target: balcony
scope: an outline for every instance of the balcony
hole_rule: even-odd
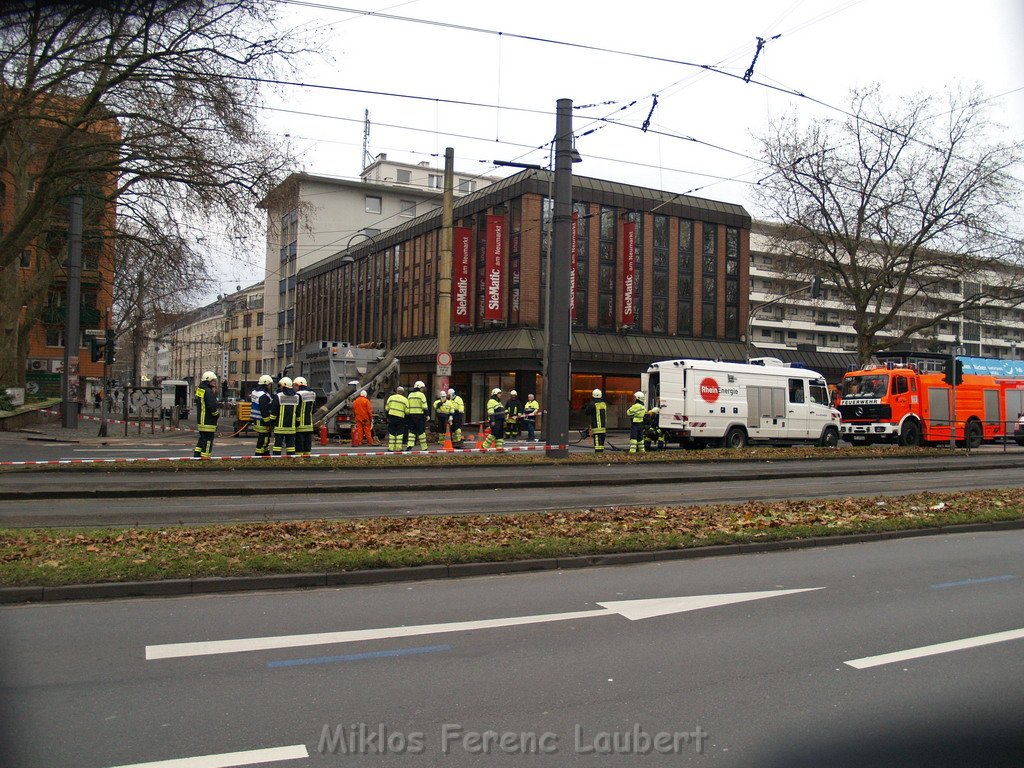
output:
[[[43,310],[42,315],[42,322],[49,325],[65,325],[66,321],[66,307],[48,307]],[[89,307],[80,308],[79,321],[81,327],[88,327],[97,328],[100,324],[101,313],[98,309]]]

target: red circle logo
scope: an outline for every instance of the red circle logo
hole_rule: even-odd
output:
[[[699,391],[701,398],[710,403],[716,402],[719,397],[719,386],[716,381],[710,377],[706,377],[700,382]]]

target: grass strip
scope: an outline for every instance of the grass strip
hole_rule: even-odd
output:
[[[920,493],[906,496],[784,501],[705,506],[636,506],[520,514],[378,518],[155,528],[0,529],[0,586],[35,586],[195,577],[337,571],[390,567],[522,559],[694,547],[726,543],[762,541],[1024,519],[1024,487],[949,493]]]

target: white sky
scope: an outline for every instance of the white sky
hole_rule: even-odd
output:
[[[370,111],[369,153],[411,163],[426,160],[440,167],[445,146],[454,146],[457,172],[508,175],[515,169],[493,169],[492,159],[549,164],[548,152],[531,149],[548,143],[554,133],[556,100],[569,97],[578,108],[573,116],[578,149],[584,160],[574,173],[742,204],[757,217],[750,183],[765,175],[757,163],[754,136],[762,133],[769,119],[793,109],[806,118],[840,114],[807,100],[767,88],[758,82],[801,93],[832,106],[847,108],[849,89],[879,81],[893,98],[917,92],[941,94],[948,83],[978,84],[992,98],[993,116],[1008,127],[1007,139],[1020,139],[1024,130],[1024,2],[1020,0],[929,1],[893,0],[639,0],[631,4],[608,0],[521,0],[502,4],[477,0],[326,0],[322,3],[281,2],[284,21],[320,29],[333,62],[307,61],[288,79],[349,89],[355,92],[289,87],[268,97],[268,105],[312,114],[264,113],[271,132],[300,154],[303,171],[356,179],[362,167],[363,109]],[[758,58],[751,84],[684,65],[514,38],[512,34],[710,65],[742,77],[753,57],[757,37],[770,38]],[[262,251],[233,258],[222,269],[226,290],[262,279]],[[345,7],[506,33],[499,35],[330,10]],[[654,93],[659,95],[648,133],[637,130],[649,114]],[[423,98],[419,100],[359,92],[374,91]],[[594,123],[593,117],[612,118],[621,125]],[[688,136],[721,148],[715,149],[679,138]],[[459,106],[436,99],[485,105]]]

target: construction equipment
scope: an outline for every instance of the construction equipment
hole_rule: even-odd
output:
[[[385,399],[398,381],[399,363],[393,352],[385,354],[382,350],[365,350],[376,352],[378,359],[371,365],[363,367],[363,372],[355,371],[351,376],[340,381],[331,382],[331,388],[323,387],[328,393],[327,401],[314,414],[314,425],[325,424],[330,434],[343,438],[350,437],[353,424],[352,404],[359,392],[365,389],[373,407],[375,415],[382,413]],[[340,377],[347,376],[345,372],[335,374]],[[378,431],[375,417],[374,433]]]

